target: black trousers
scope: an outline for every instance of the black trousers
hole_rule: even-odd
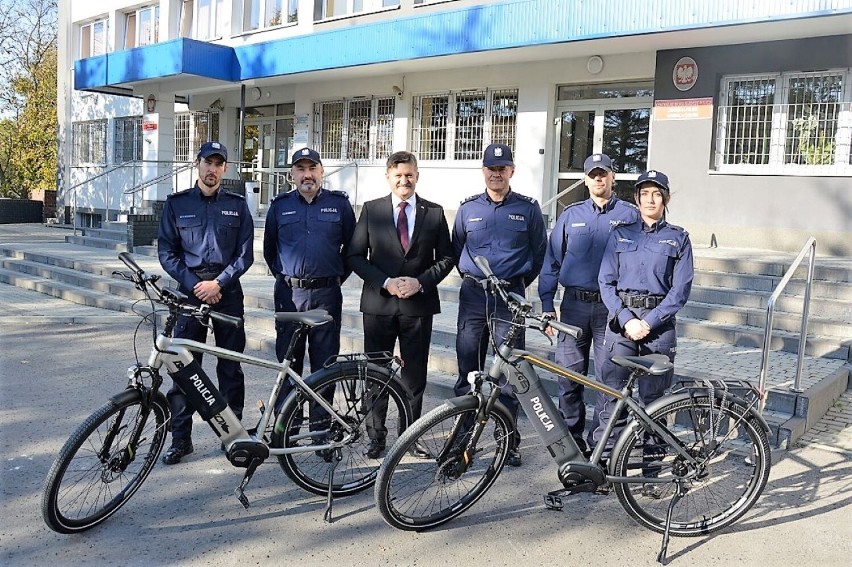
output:
[[[245,399],[244,375],[239,362],[222,359],[217,359],[216,371],[219,389],[231,409],[241,420]],[[172,441],[190,441],[192,429],[192,416],[195,410],[189,403],[187,397],[174,382],[167,395],[172,415]],[[216,346],[229,350],[243,352],[246,345],[246,337],[244,328],[213,321],[213,332]],[[221,313],[242,318],[244,314],[244,298],[242,289],[238,281],[222,289],[222,299],[211,309]],[[194,318],[181,316],[175,328],[174,337],[206,342],[208,329]],[[200,306],[200,302],[190,291],[188,295],[191,303]],[[204,356],[200,353],[193,353],[195,359],[200,365]]]
[[[393,352],[397,340],[399,340],[400,354],[404,365],[401,371],[401,381],[408,391],[414,421],[421,416],[423,397],[427,380],[427,368],[431,339],[433,316],[377,315],[363,313],[363,319],[365,352],[379,352],[384,351]],[[382,440],[386,435],[385,418],[387,410],[387,398],[374,401],[372,417],[367,424],[368,433],[371,439]]]

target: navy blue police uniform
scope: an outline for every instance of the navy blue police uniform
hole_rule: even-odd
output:
[[[474,263],[474,257],[481,256],[486,257],[495,276],[510,283],[510,290],[524,296],[525,289],[539,275],[545,255],[546,230],[539,204],[533,199],[510,190],[502,201],[492,201],[486,192],[471,197],[462,202],[457,212],[452,235],[452,240],[457,267],[463,279],[460,287],[456,345],[459,373],[454,389],[456,395],[463,395],[471,390],[467,378],[469,372],[483,369],[490,334],[486,317],[489,313],[498,320],[495,331],[498,344],[507,334],[511,316],[505,303],[487,293],[480,283],[485,276]],[[516,418],[519,405],[510,385],[504,384],[500,399]],[[518,447],[520,436],[516,429],[511,448]],[[524,347],[523,333],[516,344],[519,349]]]
[[[345,253],[354,232],[355,220],[353,209],[345,192],[321,189],[310,203],[296,190],[279,195],[271,201],[265,225],[263,248],[265,260],[275,278],[274,299],[276,312],[291,312],[324,309],[333,317],[334,322],[311,329],[308,336],[310,365],[312,372],[321,369],[326,360],[339,354],[342,307],[341,284],[350,273],[345,264]],[[279,362],[283,360],[295,329],[294,325],[276,323],[276,352]],[[306,339],[302,339],[295,347],[293,369],[302,375]]]
[[[220,188],[211,197],[206,197],[197,186],[168,196],[163,209],[158,239],[159,259],[164,270],[178,282],[180,291],[188,296],[190,304],[200,305],[200,301],[193,293],[194,286],[201,280],[217,280],[221,288],[221,300],[211,306],[211,310],[241,318],[244,314],[244,296],[239,279],[253,263],[253,220],[244,197]],[[219,358],[216,367],[219,389],[238,418],[242,416],[245,395],[243,370],[238,362]],[[172,444],[190,442],[193,410],[184,394],[177,385],[173,385],[167,394],[172,414]],[[243,353],[246,343],[245,328],[212,321],[216,346]],[[182,316],[176,325],[174,337],[206,342],[208,328],[196,319]],[[201,353],[192,353],[199,364],[203,361]]]
[[[687,303],[693,280],[693,252],[688,233],[680,227],[670,224],[664,218],[649,226],[642,221],[616,228],[612,234],[603,257],[599,278],[601,295],[614,321],[606,330],[605,341],[607,355],[602,366],[603,383],[619,391],[627,381],[628,371],[612,362],[613,357],[656,353],[666,355],[673,363],[676,351],[676,313]],[[658,399],[670,385],[673,374],[673,370],[666,375],[641,377],[638,382],[640,398],[646,404]],[[632,318],[643,320],[650,326],[650,333],[637,343],[611,328],[621,329]],[[595,408],[600,417],[598,426],[594,433],[595,444],[600,442],[604,427],[611,415],[616,400],[604,395]],[[623,415],[613,434],[606,442],[610,450],[624,424]]]
[[[617,227],[636,222],[639,216],[637,207],[613,196],[601,207],[591,198],[569,205],[562,213],[549,237],[544,263],[539,279],[539,294],[544,312],[554,312],[554,297],[559,283],[564,287],[560,308],[560,321],[583,329],[579,339],[560,332],[555,355],[556,363],[583,374],[588,374],[592,341],[594,342],[595,375],[600,380],[602,363],[606,358],[604,343],[608,312],[606,305],[602,302],[598,284],[598,274],[610,232]],[[564,421],[581,449],[588,448],[583,436],[586,420],[586,409],[583,399],[584,385],[565,379],[559,379],[559,407]]]

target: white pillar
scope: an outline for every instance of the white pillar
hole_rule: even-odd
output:
[[[153,91],[146,94],[144,99],[145,111],[143,115],[143,179],[148,180],[154,179],[171,171],[174,159],[174,93]],[[163,201],[173,190],[173,183],[172,176],[167,176],[159,182],[144,189],[142,197],[143,202],[148,201]]]

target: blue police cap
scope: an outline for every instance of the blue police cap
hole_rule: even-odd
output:
[[[666,193],[670,193],[669,182],[667,175],[662,172],[654,170],[648,170],[640,175],[640,176],[635,183],[635,187],[637,191],[643,183],[649,182],[655,184]]]
[[[613,164],[611,159],[608,155],[600,153],[589,155],[589,157],[584,161],[584,174],[587,175],[594,169],[602,169],[608,172],[613,172]]]
[[[197,158],[202,159],[208,158],[212,155],[220,155],[227,163],[228,155],[227,148],[219,142],[212,141],[210,142],[206,142],[202,144],[197,155]]]
[[[292,154],[291,164],[295,164],[297,162],[301,160],[307,160],[312,162],[316,164],[321,164],[320,156],[318,152],[310,148],[306,147],[296,151]]]
[[[483,160],[483,167],[514,166],[512,151],[506,144],[490,144],[485,150]]]

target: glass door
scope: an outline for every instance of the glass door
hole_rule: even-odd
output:
[[[650,119],[653,96],[652,85],[648,83],[627,83],[620,84],[559,87],[556,115],[555,173],[553,187],[553,196],[574,187],[559,197],[551,214],[558,215],[565,206],[588,198],[589,194],[584,183],[583,163],[591,153],[605,153],[613,159],[616,170],[616,193],[623,198],[632,199],[632,183],[647,166],[648,144]]]

